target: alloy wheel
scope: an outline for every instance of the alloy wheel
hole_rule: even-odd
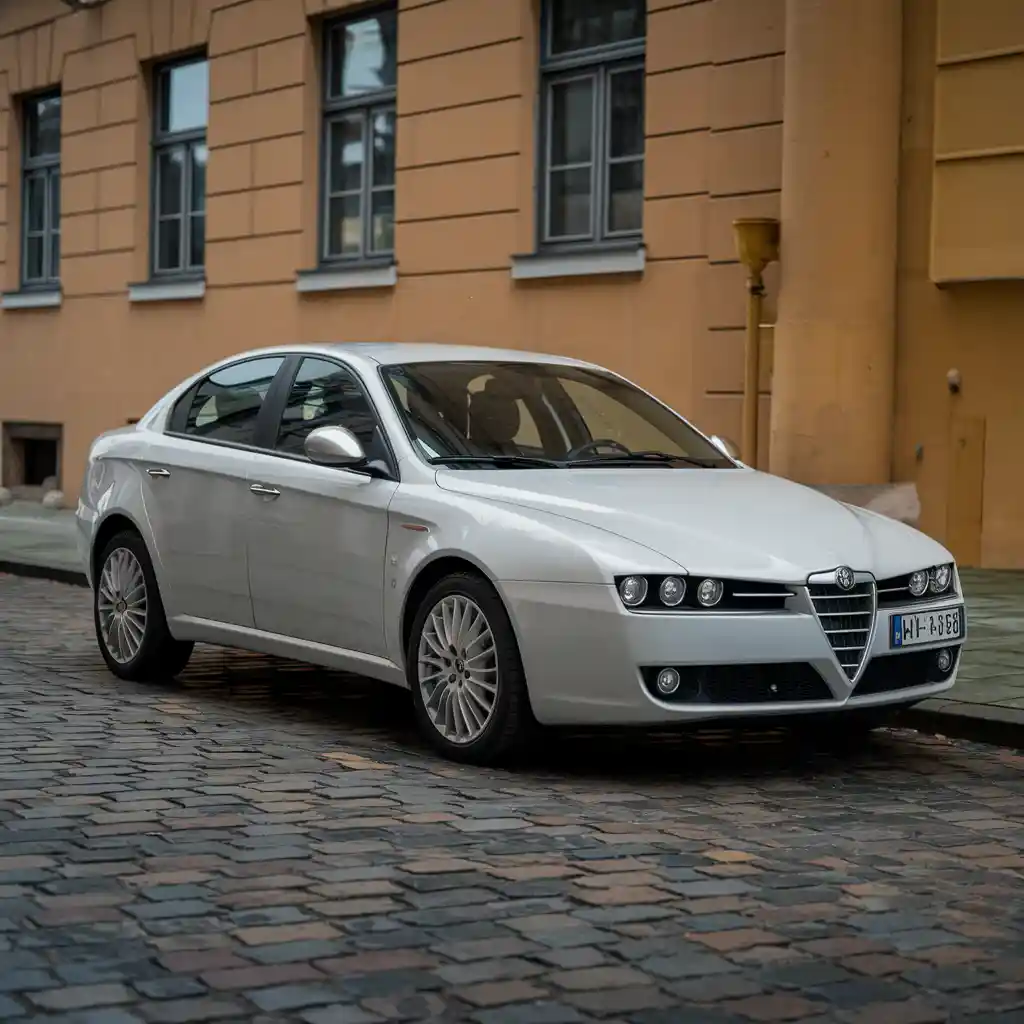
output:
[[[493,717],[498,693],[498,672],[496,643],[486,616],[476,603],[463,595],[449,594],[436,604],[424,621],[418,645],[417,677],[426,713],[433,726],[445,740],[458,745],[470,744],[482,734]]]
[[[143,569],[136,555],[126,547],[114,548],[107,558],[100,575],[97,597],[97,609],[103,642],[110,656],[120,664],[127,664],[137,657],[145,637],[148,607],[148,596]]]

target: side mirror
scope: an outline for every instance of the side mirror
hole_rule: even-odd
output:
[[[363,447],[352,431],[340,426],[324,426],[313,430],[307,436],[304,442],[304,451],[311,462],[321,465],[339,467],[353,467],[362,465],[366,458]]]
[[[740,462],[740,453],[738,447],[730,440],[717,435],[712,435],[710,439],[713,444],[724,454],[735,461]]]

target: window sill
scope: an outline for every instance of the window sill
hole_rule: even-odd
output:
[[[62,304],[62,292],[59,286],[45,288],[32,288],[11,292],[6,292],[0,295],[0,308],[6,311],[59,308]]]
[[[397,285],[397,265],[393,262],[386,263],[362,263],[349,266],[328,266],[306,271],[299,271],[296,280],[296,290],[300,293],[306,294],[353,290],[392,288]]]
[[[557,251],[542,250],[535,253],[512,256],[511,277],[515,280],[529,280],[574,277],[631,274],[642,274],[646,263],[646,248],[641,242],[624,245],[581,248],[576,250],[568,249]]]
[[[163,280],[157,279],[128,285],[128,297],[130,303],[140,303],[178,301],[192,301],[201,299],[205,296],[206,288],[205,278],[188,278]]]

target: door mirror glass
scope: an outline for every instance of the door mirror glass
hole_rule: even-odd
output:
[[[349,429],[339,426],[324,426],[313,430],[306,436],[303,447],[306,455],[313,462],[321,465],[341,467],[352,467],[365,463],[365,454],[362,444]]]
[[[722,437],[718,435],[712,435],[710,439],[715,446],[722,452],[730,458],[736,461],[740,461],[740,453],[738,447],[730,439]]]

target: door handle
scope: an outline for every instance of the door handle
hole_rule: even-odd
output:
[[[168,478],[171,474],[167,469],[161,468],[149,468],[145,471],[149,476],[159,478]]]
[[[277,489],[269,486],[257,483],[253,483],[249,488],[252,493],[260,496],[273,497],[279,496],[281,492]]]

